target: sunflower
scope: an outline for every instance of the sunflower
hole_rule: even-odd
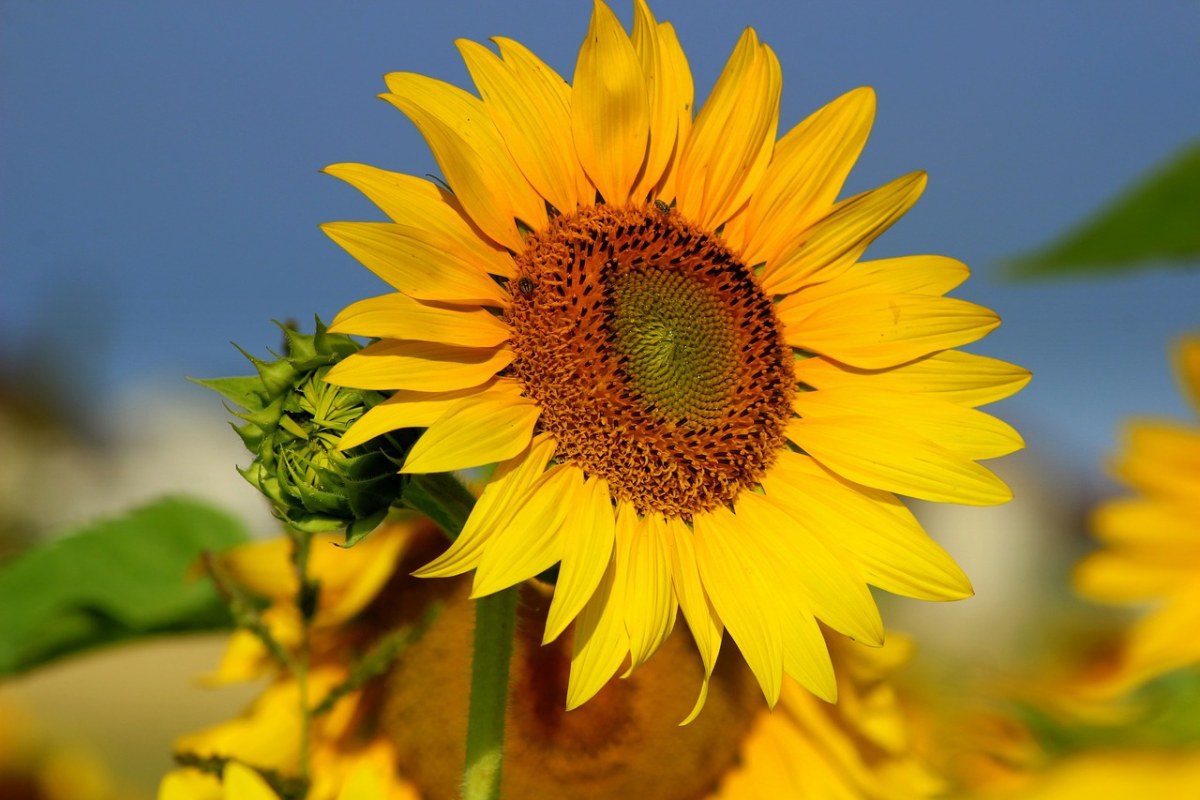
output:
[[[843,200],[836,199],[874,119],[874,93],[866,87],[837,98],[776,141],[782,75],[776,57],[750,28],[743,33],[710,96],[693,119],[693,79],[673,29],[637,0],[632,35],[597,1],[570,85],[526,48],[511,39],[457,43],[480,96],[423,75],[390,73],[384,98],[405,113],[423,134],[444,175],[441,184],[354,163],[327,168],[375,202],[392,221],[325,224],[327,234],[397,291],[347,306],[329,330],[379,339],[328,372],[331,383],[392,393],[348,431],[340,446],[349,448],[395,428],[426,428],[401,469],[422,474],[496,465],[463,532],[451,546],[417,573],[428,578],[474,571],[473,596],[487,595],[558,567],[544,640],[551,643],[576,621],[567,707],[584,704],[627,662],[626,674],[645,663],[670,635],[680,609],[698,646],[705,674],[695,712],[702,706],[726,628],[774,706],[786,674],[823,699],[834,700],[837,682],[818,621],[861,642],[880,645],[884,629],[867,584],[919,599],[949,600],[972,593],[965,574],[926,535],[895,493],[935,501],[987,505],[1010,499],[1008,487],[976,462],[1021,448],[1016,431],[975,407],[1014,394],[1030,377],[1017,366],[951,349],[977,340],[1000,324],[991,310],[943,295],[969,275],[963,263],[933,254],[862,262],[866,247],[916,201],[927,181],[919,172]]]
[[[1105,547],[1085,558],[1078,566],[1073,579],[1077,590],[1090,599],[1119,604],[1154,602],[1158,605],[1134,624],[1120,650],[1117,663],[1108,676],[1108,688],[1118,693],[1175,669],[1200,663],[1200,640],[1196,635],[1200,618],[1200,427],[1164,421],[1140,420],[1128,424],[1125,446],[1113,463],[1113,475],[1139,494],[1109,501],[1096,508],[1091,524],[1095,535]],[[1176,350],[1177,371],[1185,394],[1200,412],[1200,335],[1183,338]]]
[[[832,642],[842,702],[827,705],[786,677],[774,714],[762,707],[755,678],[742,663],[726,660],[714,671],[707,712],[685,729],[675,725],[694,700],[678,676],[698,677],[702,670],[693,642],[679,630],[666,638],[656,659],[625,681],[608,683],[586,707],[567,713],[562,703],[572,650],[564,640],[541,646],[551,594],[543,582],[524,583],[513,661],[505,745],[504,797],[567,797],[588,800],[641,796],[672,800],[774,800],[778,798],[922,798],[934,796],[942,783],[915,753],[906,707],[890,679],[909,657],[907,639],[892,636],[884,648],[868,648],[840,637]],[[408,574],[442,546],[444,536],[426,520],[411,519],[385,526],[352,549],[333,548],[334,537],[317,537],[308,574],[321,585],[321,605],[311,635],[310,706],[330,709],[315,718],[310,737],[309,800],[437,800],[458,796],[464,751],[474,614],[466,577],[437,582],[419,581]],[[180,738],[175,745],[182,763],[224,770],[224,781],[190,766],[165,776],[159,800],[252,800],[292,796],[301,767],[298,692],[294,675],[276,669],[259,639],[236,633],[210,682],[270,679],[260,696],[242,716]],[[269,601],[264,618],[276,641],[287,642],[298,614],[287,540],[242,546],[220,559],[230,579]],[[362,655],[436,606],[442,610],[415,641],[381,669],[347,688],[345,677],[362,671]]]
[[[165,778],[160,786],[157,800],[280,800],[280,796],[270,784],[259,772],[238,762],[231,762],[224,767],[219,777],[190,771],[180,771],[172,773]],[[377,774],[365,763],[351,775],[337,796],[337,800],[385,800]]]
[[[60,732],[52,731],[39,719],[21,704],[20,697],[7,691],[0,691],[0,798],[15,800],[132,800],[139,795],[118,780],[98,753],[84,743],[63,740]]]

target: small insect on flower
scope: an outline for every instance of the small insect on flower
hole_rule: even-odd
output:
[[[528,277],[521,277],[517,283],[518,289],[524,297],[530,297],[536,287],[536,285],[533,280]]]

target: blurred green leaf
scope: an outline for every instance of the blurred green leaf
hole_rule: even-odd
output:
[[[1200,141],[1187,148],[1077,228],[1042,250],[1018,259],[1010,265],[1009,272],[1014,277],[1025,278],[1098,275],[1123,273],[1154,264],[1172,263],[1182,266],[1200,260]]]
[[[0,675],[14,674],[87,649],[155,634],[230,628],[231,617],[209,581],[189,574],[203,550],[221,551],[248,539],[244,525],[226,513],[196,500],[176,498],[162,500],[124,516],[93,524],[28,551],[0,565]]]

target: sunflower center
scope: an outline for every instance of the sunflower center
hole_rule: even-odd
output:
[[[558,440],[557,458],[579,464],[586,473],[606,479],[615,498],[632,502],[641,513],[657,512],[684,518],[733,500],[741,490],[754,487],[781,447],[795,389],[791,350],[784,344],[773,304],[750,271],[715,236],[696,229],[677,215],[652,206],[616,207],[600,205],[555,219],[546,230],[530,236],[517,262],[512,306],[508,313],[514,359],[509,371],[542,408],[539,426]]]
[[[709,287],[689,276],[655,267],[649,267],[620,274],[612,283],[612,328],[615,352],[626,359],[625,370],[632,386],[655,406],[676,417],[694,420],[717,420],[727,403],[736,377],[734,351],[735,340],[729,315]]]

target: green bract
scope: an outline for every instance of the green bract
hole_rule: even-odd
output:
[[[341,436],[369,409],[384,398],[377,392],[339,387],[323,380],[331,366],[360,348],[349,336],[329,333],[318,318],[314,334],[308,336],[281,324],[286,338],[286,354],[273,361],[263,361],[243,352],[256,368],[258,375],[196,381],[246,410],[233,413],[245,423],[233,426],[255,458],[241,474],[271,501],[275,515],[293,528],[310,533],[346,529],[347,543],[353,543],[377,526],[402,493],[397,461],[404,450],[385,435],[343,453],[336,447]]]

